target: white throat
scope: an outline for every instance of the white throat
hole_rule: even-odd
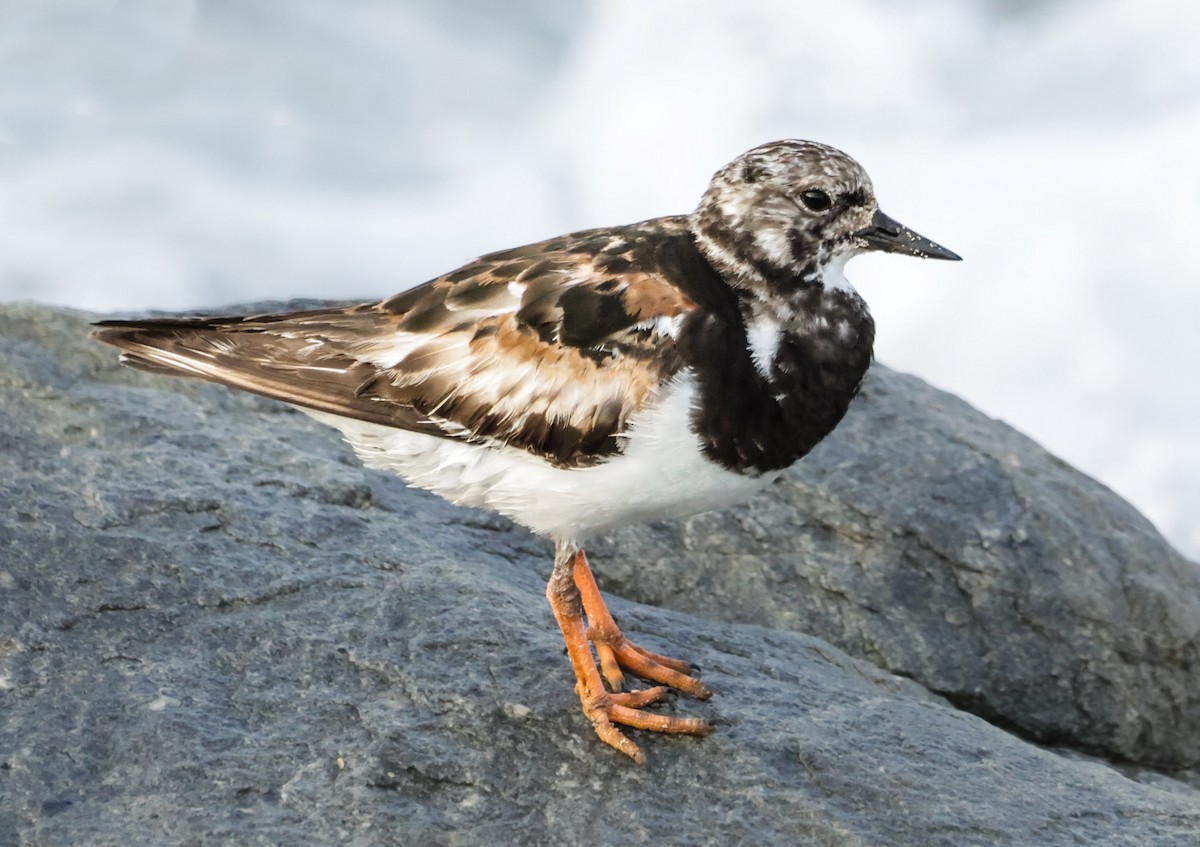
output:
[[[821,281],[826,290],[835,290],[857,295],[856,290],[844,273],[845,265],[852,256],[847,254],[834,255],[821,269]]]

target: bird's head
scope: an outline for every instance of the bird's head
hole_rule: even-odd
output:
[[[863,251],[878,250],[929,258],[956,260],[960,257],[880,212],[870,179],[859,164],[840,150],[811,141],[787,140],[768,143],[748,151],[717,172],[689,223],[706,258],[734,285],[753,288],[765,284],[825,282],[828,271],[839,275],[846,260]]]

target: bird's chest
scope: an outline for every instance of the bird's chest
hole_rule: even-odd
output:
[[[860,298],[839,293],[823,299],[787,322],[771,319],[749,320],[733,325],[713,322],[697,331],[707,336],[706,356],[693,364],[697,374],[699,403],[695,412],[695,426],[708,456],[726,468],[743,473],[759,473],[784,469],[806,454],[840,422],[860,385],[872,358],[874,323]]]

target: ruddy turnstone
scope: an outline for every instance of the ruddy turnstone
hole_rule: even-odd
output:
[[[755,147],[717,172],[694,213],[581,232],[483,256],[450,273],[385,300],[343,308],[248,316],[99,322],[94,337],[122,349],[122,362],[151,371],[198,378],[283,400],[341,431],[366,465],[388,469],[459,504],[495,510],[555,542],[555,556],[546,594],[564,637],[583,709],[601,739],[641,763],[643,753],[617,726],[705,736],[712,727],[702,719],[665,716],[645,709],[674,688],[702,699],[711,696],[687,662],[651,653],[626,639],[607,610],[580,545],[590,536],[630,522],[679,516],[726,506],[759,491],[810,450],[841,421],[871,362],[874,324],[866,305],[842,273],[848,259],[870,249],[953,261],[959,257],[880,212],[868,174],[848,155],[820,143],[786,140]],[[658,684],[643,691],[625,691],[625,670]]]

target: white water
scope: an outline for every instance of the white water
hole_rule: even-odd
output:
[[[239,3],[178,0],[0,0],[0,300],[32,299],[105,311],[204,308],[267,298],[381,296],[415,284],[476,254],[574,229],[689,210],[714,170],[743,149],[776,137],[811,137],[843,147],[868,167],[886,212],[966,257],[961,265],[875,255],[854,260],[847,272],[877,314],[880,360],[930,380],[1014,425],[1132,500],[1192,558],[1200,556],[1200,332],[1200,155],[1200,4],[1163,0],[741,2],[713,0],[472,2],[332,0]]]

